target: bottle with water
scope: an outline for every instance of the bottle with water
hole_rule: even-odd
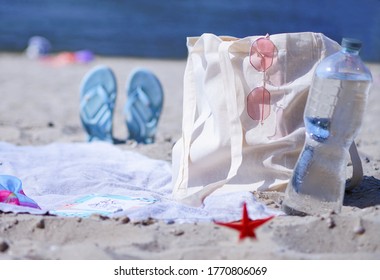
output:
[[[313,79],[304,113],[304,120],[306,131],[305,145],[296,164],[292,177],[287,188],[283,205],[284,212],[291,215],[319,214],[333,211],[340,212],[342,206],[345,188],[346,176],[345,172],[347,163],[348,150],[358,132],[361,125],[366,106],[368,94],[372,81],[371,73],[361,60],[359,53],[361,46],[361,41],[346,38],[342,39],[342,50],[324,59],[317,67]]]

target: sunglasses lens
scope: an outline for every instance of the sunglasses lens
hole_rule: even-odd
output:
[[[250,52],[250,62],[253,67],[258,71],[264,72],[265,71],[272,65],[274,59],[277,55],[277,50],[275,46],[271,40],[267,38],[260,38],[253,42]]]
[[[266,89],[262,87],[257,87],[259,88],[256,88],[248,95],[247,100],[247,107],[248,115],[254,120],[258,121],[262,121],[269,117],[270,113],[270,94]]]

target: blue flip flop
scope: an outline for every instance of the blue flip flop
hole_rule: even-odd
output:
[[[129,140],[134,140],[139,143],[149,144],[154,142],[158,123],[161,113],[163,105],[163,100],[164,98],[161,84],[156,76],[148,70],[144,69],[138,69],[132,73],[127,84],[127,101],[124,109]]]
[[[99,140],[104,141],[113,142],[112,131],[112,127],[113,113],[115,105],[117,88],[116,80],[114,74],[111,69],[105,66],[98,66],[85,75],[82,81],[80,89],[80,117],[82,124],[88,135],[88,141]]]

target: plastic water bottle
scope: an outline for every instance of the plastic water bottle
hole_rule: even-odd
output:
[[[361,46],[361,41],[346,38],[342,39],[342,50],[324,59],[317,67],[313,79],[304,113],[304,120],[306,131],[306,137],[304,146],[296,165],[291,179],[288,185],[282,207],[285,213],[292,215],[307,215],[320,214],[333,211],[339,213],[342,206],[345,188],[347,158],[349,148],[358,132],[361,125],[366,106],[369,90],[372,83],[371,73],[361,60],[359,53]]]

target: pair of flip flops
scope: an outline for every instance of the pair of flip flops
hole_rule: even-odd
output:
[[[82,124],[88,135],[88,141],[100,140],[114,143],[117,141],[112,136],[113,124],[113,115],[117,92],[117,86],[115,76],[112,70],[105,66],[99,66],[90,71],[83,79],[80,90],[80,116]],[[155,75],[147,69],[138,69],[131,74],[127,86],[127,101],[124,108],[125,119],[128,131],[128,140],[134,140],[139,143],[149,144],[154,142],[158,123],[163,105],[163,92],[161,84]]]

